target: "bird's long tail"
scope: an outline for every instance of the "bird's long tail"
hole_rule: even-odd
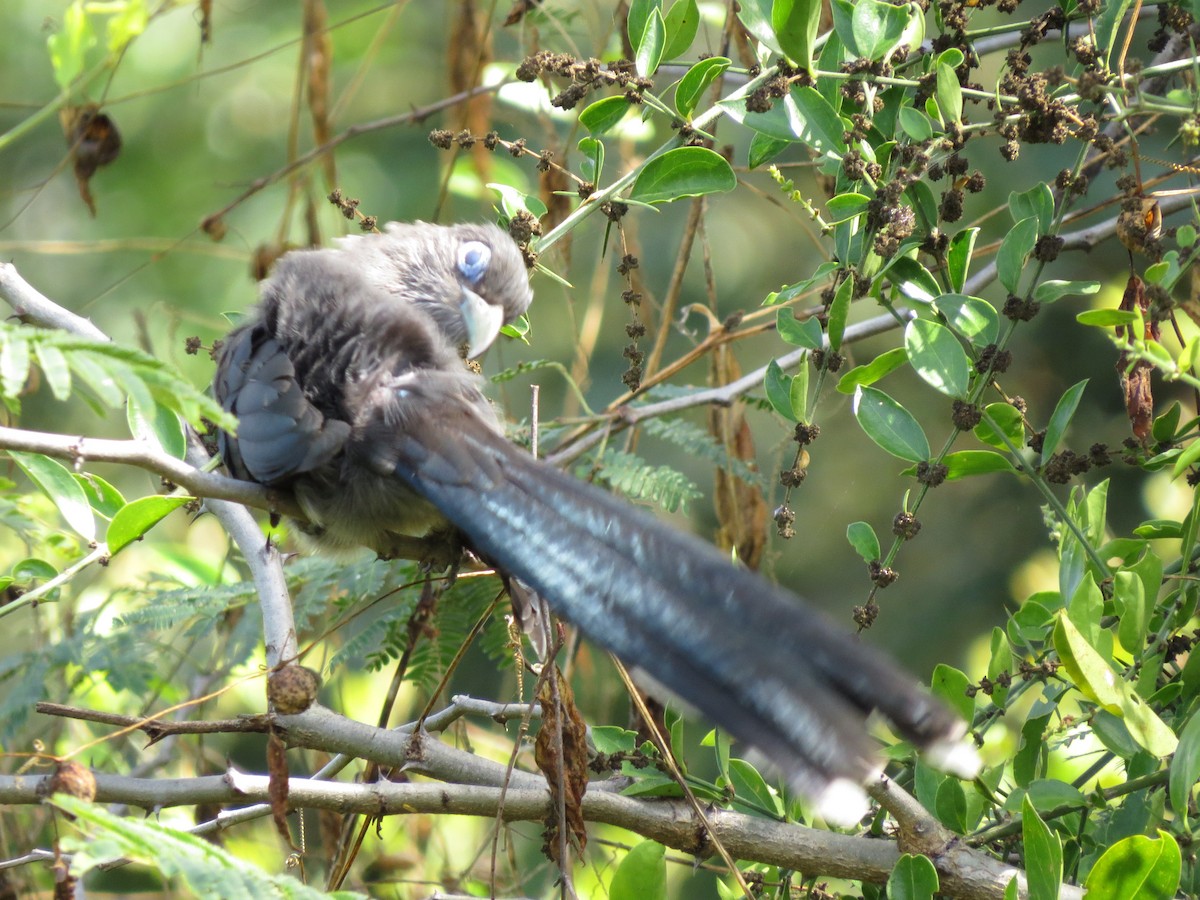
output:
[[[874,746],[863,725],[867,713],[877,709],[902,736],[964,776],[972,775],[974,751],[960,744],[964,723],[876,650],[863,644],[785,591],[731,563],[712,546],[675,529],[622,500],[536,460],[483,427],[456,430],[452,449],[409,437],[402,439],[397,474],[441,510],[488,560],[535,588],[554,609],[630,666],[644,672],[767,757],[800,792],[817,800],[828,818],[839,818],[837,807],[849,784],[862,785],[880,770]],[[464,454],[475,463],[464,467]]]

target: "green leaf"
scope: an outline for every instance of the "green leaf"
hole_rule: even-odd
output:
[[[844,154],[846,150],[842,121],[833,107],[821,94],[811,87],[793,87],[789,94],[776,101],[768,112],[747,112],[745,99],[722,101],[718,103],[734,121],[756,131],[778,140],[804,143],[820,153]]]
[[[781,140],[760,132],[754,132],[751,137],[747,159],[748,168],[753,169],[773,158],[789,145],[791,141]]]
[[[998,708],[1003,709],[1006,703],[1009,688],[999,682],[1002,675],[1011,675],[1014,669],[1012,652],[1003,629],[999,627],[993,627],[990,645],[990,652],[987,675],[994,685],[991,696],[992,703]]]
[[[830,347],[835,352],[840,350],[848,318],[851,301],[853,285],[853,278],[847,278],[838,287],[827,312],[826,331]]]
[[[112,485],[101,477],[88,473],[77,473],[73,476],[84,492],[92,509],[109,521],[126,502],[122,494]]]
[[[638,74],[644,77],[651,77],[657,69],[663,57],[666,36],[664,20],[660,9],[656,6],[651,10],[646,22],[644,31],[635,44],[635,63]]]
[[[1016,224],[1029,217],[1036,218],[1039,233],[1046,234],[1050,232],[1054,216],[1054,202],[1053,195],[1048,185],[1044,183],[1039,183],[1023,193],[1009,192],[1009,212]]]
[[[850,6],[850,23],[849,36],[845,32],[844,17],[847,4],[844,0],[832,4],[836,28],[839,20],[843,20],[843,26],[836,32],[853,54],[865,57],[873,62],[886,59],[903,41],[913,13],[907,5],[900,6],[880,0],[855,0]]]
[[[1182,535],[1182,525],[1179,521],[1164,519],[1154,519],[1144,521],[1132,531],[1137,536],[1148,540],[1169,539],[1178,540]]]
[[[1025,444],[1023,420],[1020,412],[1008,403],[996,402],[986,406],[984,410],[985,418],[973,429],[973,433],[979,441],[1001,450],[1009,451],[1009,443],[1019,449]],[[1004,437],[1008,439],[1007,444]]]
[[[1123,721],[1131,736],[1154,757],[1164,758],[1175,752],[1178,745],[1177,737],[1148,704],[1127,685],[1123,685],[1126,689],[1122,702],[1121,712]]]
[[[1193,711],[1180,734],[1179,745],[1170,764],[1169,775],[1169,792],[1171,805],[1176,815],[1186,823],[1189,801],[1200,777],[1200,715]]]
[[[882,270],[902,294],[909,299],[924,304],[931,304],[940,294],[940,286],[930,271],[911,257],[897,256]]]
[[[1137,311],[1127,311],[1111,308],[1089,310],[1076,315],[1076,321],[1083,325],[1106,328],[1111,327],[1134,325],[1140,318]]]
[[[757,769],[744,759],[732,758],[728,762],[729,781],[735,792],[736,797],[749,801],[773,814],[782,814],[782,806],[779,796],[773,792]]]
[[[1007,457],[992,450],[964,450],[947,454],[942,461],[947,468],[946,480],[950,481],[973,476],[989,474],[1000,472],[1016,473],[1016,469]]]
[[[684,75],[677,86],[675,96],[676,108],[682,117],[689,120],[702,99],[705,92],[711,85],[731,64],[731,59],[724,57],[710,57],[696,63]]]
[[[947,255],[947,269],[953,291],[960,292],[964,289],[977,237],[981,229],[977,227],[969,227],[955,234],[951,239]]]
[[[962,65],[965,60],[965,55],[961,50],[955,47],[951,47],[941,52],[936,59],[936,64],[949,66],[951,69],[955,69]]]
[[[1160,829],[1156,840],[1140,834],[1124,838],[1106,850],[1090,871],[1085,884],[1087,900],[1169,900],[1176,895],[1182,872],[1181,852],[1175,837]]]
[[[777,330],[783,340],[789,344],[813,350],[820,349],[823,345],[823,337],[820,322],[815,316],[808,316],[803,321],[795,319],[794,310],[790,307],[780,307],[777,311]]]
[[[1022,831],[1025,847],[1025,860],[1029,900],[1057,900],[1062,882],[1063,866],[1061,841],[1041,819],[1027,793],[1023,801],[1022,814]]]
[[[822,263],[806,278],[801,281],[783,288],[779,291],[768,294],[761,305],[768,306],[783,303],[800,296],[808,291],[816,284],[823,281],[838,269],[838,264],[833,261],[827,261]]]
[[[1089,699],[1121,718],[1134,740],[1155,756],[1164,757],[1175,751],[1178,742],[1175,735],[1132,689],[1128,684],[1120,680],[1108,662],[1091,645],[1068,617],[1060,613],[1056,621],[1053,636],[1054,646],[1075,687]]]
[[[889,900],[931,900],[939,887],[939,881],[936,869],[926,856],[903,854],[896,863],[888,879],[886,886],[886,895]]]
[[[1036,715],[1026,720],[1021,729],[1021,746],[1013,760],[1013,770],[1015,783],[1019,786],[1029,785],[1045,766],[1047,747],[1044,737],[1046,727],[1051,717],[1050,712],[1043,715]]]
[[[944,294],[936,298],[935,305],[937,309],[947,320],[947,325],[964,338],[975,348],[983,348],[997,341],[999,334],[999,315],[993,306],[985,300],[960,294]]]
[[[192,501],[191,497],[183,496],[170,497],[154,495],[137,499],[127,504],[114,515],[106,533],[106,540],[110,554],[114,555],[134,541],[140,538],[160,521],[172,512]]]
[[[1068,603],[1067,611],[1068,617],[1086,641],[1094,647],[1110,647],[1109,635],[1103,631],[1100,624],[1104,609],[1104,600],[1099,588],[1090,578],[1083,578],[1078,584]]]
[[[616,753],[632,753],[636,747],[636,732],[616,726],[595,726],[589,730],[589,735],[598,752],[610,755]]]
[[[856,418],[866,434],[883,450],[902,459],[912,462],[927,461],[930,455],[929,444],[917,420],[899,403],[877,388],[860,386],[856,390],[853,407]]]
[[[934,132],[933,125],[928,116],[910,106],[904,105],[899,108],[899,124],[904,133],[915,142],[922,143],[932,139]]]
[[[595,184],[600,180],[602,172],[605,152],[603,143],[595,138],[587,137],[580,140],[578,148],[582,157],[580,167],[581,172],[585,180]]]
[[[1099,281],[1077,281],[1047,280],[1039,283],[1034,290],[1034,299],[1038,302],[1044,304],[1052,303],[1066,296],[1085,296],[1095,294],[1099,292],[1101,285]]]
[[[934,810],[939,821],[956,833],[964,833],[970,830],[967,821],[968,810],[966,796],[962,786],[959,782],[951,778],[945,778],[938,787],[935,797]]]
[[[36,581],[46,582],[54,578],[59,574],[57,569],[48,562],[37,558],[26,558],[17,563],[13,568],[11,574],[13,583],[24,586],[32,584]]]
[[[665,852],[665,847],[657,842],[646,840],[636,845],[625,855],[613,876],[608,893],[609,900],[666,900],[667,894]]]
[[[1117,637],[1122,647],[1131,654],[1138,654],[1146,645],[1145,641],[1148,630],[1150,611],[1145,588],[1142,581],[1134,571],[1122,570],[1115,573],[1113,584],[1113,602],[1118,618]]]
[[[96,533],[93,512],[84,491],[68,469],[56,460],[38,454],[12,451],[8,451],[11,458],[57,507],[69,526],[88,542],[95,540]]]
[[[628,100],[622,95],[606,97],[589,104],[579,115],[579,121],[593,137],[607,132],[617,125],[626,114],[630,106]]]
[[[1053,634],[1054,647],[1061,657],[1061,663],[1067,671],[1074,686],[1089,699],[1116,715],[1121,715],[1122,692],[1118,685],[1118,680],[1110,665],[1089,643],[1070,618],[1064,615],[1058,615]]]
[[[1092,718],[1092,726],[1093,732],[1102,745],[1116,756],[1124,760],[1131,760],[1136,756],[1145,752],[1133,738],[1121,719],[1104,709],[1097,709]]]
[[[61,401],[69,398],[71,387],[71,377],[68,363],[66,357],[55,345],[41,343],[34,344],[39,366],[55,399]]]
[[[861,520],[850,524],[847,528],[847,540],[865,562],[869,563],[881,559],[881,550],[878,538],[870,524]]]
[[[799,133],[802,140],[821,152],[828,152],[832,150],[840,154],[845,152],[844,129],[842,120],[827,99],[814,88],[805,86],[793,88],[788,98],[794,102],[804,124]]]
[[[778,414],[791,421],[798,421],[792,407],[791,386],[792,378],[783,371],[776,361],[772,360],[768,365],[765,377],[764,386],[767,397],[772,407]]]
[[[974,699],[967,695],[971,682],[964,672],[951,666],[939,663],[935,667],[931,681],[931,691],[949,705],[965,722],[970,722],[974,714]]]
[[[115,408],[121,406],[126,401],[126,395],[121,391],[113,377],[97,359],[85,354],[79,354],[69,357],[70,366],[74,375],[78,377],[87,388],[92,393],[104,404]]]
[[[1175,460],[1173,467],[1172,477],[1177,478],[1181,475],[1200,458],[1200,440],[1193,440],[1182,452]]]
[[[698,31],[700,16],[696,0],[676,0],[664,17],[664,22],[667,38],[663,59],[672,60],[684,54],[690,47]]]
[[[1041,456],[1042,460],[1048,460],[1057,449],[1078,407],[1088,380],[1084,379],[1070,387],[1059,400],[1051,417],[1046,430]]]
[[[653,11],[657,10],[661,11],[662,0],[631,0],[627,17],[627,34],[630,46],[636,49],[640,44]]]
[[[831,198],[825,205],[828,212],[827,219],[828,224],[837,224],[855,217],[866,211],[870,203],[870,198],[860,193],[849,192],[839,194]]]
[[[5,398],[16,399],[23,393],[28,379],[31,360],[29,343],[24,332],[5,332],[5,339],[0,349],[0,390]]]
[[[814,48],[819,26],[822,5],[820,0],[773,0],[771,7],[771,25],[779,46],[785,55],[803,69],[811,71]]]
[[[669,202],[677,199],[733,190],[737,181],[731,166],[723,157],[711,150],[701,147],[680,147],[671,150],[649,161],[638,176],[630,194],[630,200],[648,204]]]
[[[839,379],[837,390],[842,393],[853,394],[858,386],[874,384],[908,362],[908,354],[904,348],[894,348],[883,353],[873,359],[870,363],[853,368]]]
[[[1086,803],[1083,794],[1072,785],[1053,778],[1038,779],[1029,784],[1021,797],[1014,796],[1005,806],[1014,810],[1022,808],[1025,798],[1030,801],[1039,814],[1049,812],[1063,806],[1084,807]]]
[[[961,86],[953,68],[944,64],[938,64],[936,68],[936,95],[939,108],[945,121],[950,122],[957,122],[961,120],[963,104]]]
[[[784,52],[779,45],[771,23],[772,15],[772,0],[746,0],[739,4],[737,15],[748,32],[763,46],[776,53],[780,54]]]
[[[65,10],[60,28],[46,39],[56,82],[65,92],[84,69],[87,51],[95,45],[96,37],[82,0],[75,0]]]
[[[512,218],[520,212],[527,212],[536,219],[546,215],[546,204],[533,194],[525,193],[510,185],[499,184],[499,182],[493,181],[485,185],[500,195],[500,209],[503,213],[505,218]]]
[[[1002,285],[1012,294],[1018,293],[1019,280],[1027,259],[1036,244],[1038,233],[1038,221],[1036,217],[1030,216],[1019,221],[1004,237],[997,255],[997,273]]]
[[[923,225],[931,225],[938,221],[938,204],[931,188],[926,182],[918,180],[909,185],[904,194],[908,199],[917,217],[917,221]]]
[[[790,398],[793,415],[797,421],[807,422],[807,409],[810,369],[806,360],[800,366],[796,375],[792,378],[790,388]]]
[[[157,447],[163,452],[177,459],[183,459],[186,454],[187,440],[183,425],[176,414],[153,402],[148,415],[131,394],[127,409],[127,420],[133,437]]]
[[[924,381],[942,393],[955,398],[964,398],[969,390],[971,365],[959,341],[949,329],[937,322],[921,319],[912,319],[905,328],[905,348],[913,368]]]
[[[120,54],[133,39],[143,33],[148,23],[148,11],[144,0],[126,0],[121,6],[108,20],[106,31],[106,42],[110,53],[115,56]]]

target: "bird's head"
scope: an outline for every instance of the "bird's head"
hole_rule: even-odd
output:
[[[372,283],[403,301],[418,306],[431,317],[446,337],[456,345],[467,344],[470,359],[480,355],[496,338],[502,326],[516,320],[528,307],[533,299],[522,254],[510,236],[493,224],[437,225],[423,222],[407,223],[387,223],[384,233],[343,238],[340,243]]]

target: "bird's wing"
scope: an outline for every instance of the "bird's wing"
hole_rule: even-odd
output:
[[[905,737],[924,748],[955,741],[964,733],[964,724],[883,657],[761,577],[734,566],[714,547],[675,529],[622,500],[530,457],[440,394],[433,379],[403,397],[405,429],[394,436],[395,473],[456,525],[478,552],[540,593],[557,611],[629,665],[638,668],[760,751],[804,793],[819,799],[847,782],[862,784],[880,770],[875,750],[863,724],[868,713],[875,708]]]
[[[346,422],[324,416],[309,400],[298,382],[292,361],[279,343],[256,327],[248,327],[230,334],[216,376],[214,389],[225,410],[239,418],[236,438],[220,433],[220,449],[227,466],[238,476],[269,485],[308,471],[328,461],[342,449],[351,430]]]

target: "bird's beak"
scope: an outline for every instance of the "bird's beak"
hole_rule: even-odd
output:
[[[495,340],[503,324],[504,312],[502,307],[488,303],[477,294],[469,290],[464,290],[460,304],[460,310],[467,333],[468,347],[468,358],[473,359],[483,353]]]

